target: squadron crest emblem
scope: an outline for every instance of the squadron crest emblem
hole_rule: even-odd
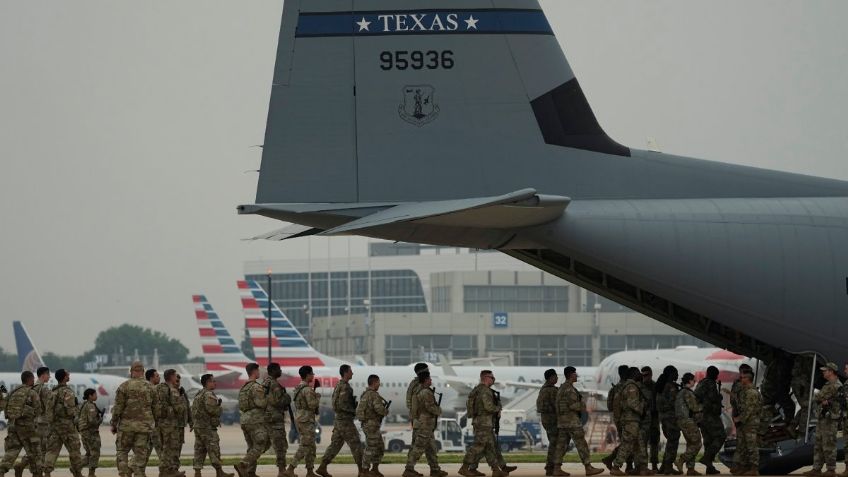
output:
[[[440,110],[439,106],[435,101],[435,88],[430,85],[408,85],[403,88],[403,100],[398,109],[401,119],[409,123],[420,127],[433,121],[438,117]]]

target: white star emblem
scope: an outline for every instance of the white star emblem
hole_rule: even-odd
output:
[[[360,22],[355,22],[355,24],[359,26],[359,32],[366,31],[370,31],[369,27],[371,22],[365,21],[367,20],[363,17]]]
[[[474,18],[472,13],[469,17],[469,19],[465,20],[464,20],[467,24],[467,30],[471,30],[472,29],[477,30],[477,24],[479,20]]]

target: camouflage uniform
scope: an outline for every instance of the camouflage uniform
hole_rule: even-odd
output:
[[[581,461],[585,465],[590,464],[590,458],[588,446],[584,436],[584,431],[581,418],[581,413],[586,411],[586,405],[580,393],[574,388],[573,384],[566,380],[559,388],[556,395],[556,402],[555,406],[557,419],[558,436],[556,440],[553,467],[558,468],[562,465],[564,456],[567,451],[569,442],[573,440]]]
[[[731,385],[730,395],[729,399],[731,407],[731,414],[733,418],[740,416],[742,412],[741,394],[743,387],[739,378],[737,378]],[[738,462],[742,460],[737,438],[737,445],[733,457],[733,462]],[[736,433],[739,434],[740,430],[738,425],[736,425]]]
[[[727,436],[725,428],[721,418],[723,407],[723,399],[719,390],[719,385],[716,380],[708,378],[704,378],[697,385],[694,391],[695,395],[702,406],[703,414],[702,420],[699,424],[703,440],[704,450],[702,463],[713,463],[716,456],[723,446]]]
[[[161,475],[169,475],[177,472],[180,465],[179,458],[182,445],[186,409],[185,402],[178,389],[167,383],[161,383],[155,387],[158,403],[156,417],[156,428],[161,444],[159,471]]]
[[[656,405],[660,421],[662,425],[662,431],[666,441],[662,463],[662,470],[670,471],[672,465],[675,461],[679,444],[680,436],[680,429],[677,423],[675,408],[676,397],[679,391],[678,385],[673,382],[667,382],[661,392],[656,397]]]
[[[739,460],[734,460],[734,466],[741,469],[758,469],[759,465],[759,448],[758,443],[760,419],[760,414],[762,407],[762,399],[759,392],[751,384],[747,387],[743,386],[739,398],[739,403],[741,406],[740,420],[737,426],[737,448],[739,456]]]
[[[322,467],[327,466],[339,452],[343,444],[347,442],[356,464],[361,468],[362,454],[363,450],[358,431],[355,426],[354,419],[357,407],[352,388],[347,380],[340,379],[334,390],[332,397],[332,404],[335,415],[334,425],[330,443],[323,456],[321,462]]]
[[[558,431],[557,410],[556,406],[558,388],[553,384],[545,383],[539,392],[536,403],[536,407],[541,416],[541,423],[546,433],[549,442],[545,468],[548,470],[552,469],[556,466],[557,456]]]
[[[406,396],[406,404],[409,411],[409,416],[414,428],[414,423],[415,419],[412,414],[412,407],[413,399],[418,393],[422,387],[417,377],[412,380],[408,386]],[[429,447],[425,447],[424,454],[428,464],[431,469],[438,469],[439,466],[436,452]]]
[[[615,412],[615,400],[617,395],[624,383],[624,379],[611,386],[607,396],[607,408],[612,414],[612,420],[619,434],[619,438],[621,438],[623,426],[620,420],[620,416]],[[604,462],[610,467],[618,455],[621,445],[621,441],[606,458]]]
[[[658,461],[659,443],[660,437],[659,418],[656,406],[655,393],[655,381],[649,380],[640,383],[640,387],[648,410],[645,414],[640,430],[642,431],[644,440],[647,447],[646,451],[649,458],[649,462],[656,468]]]
[[[473,444],[467,450],[463,461],[464,465],[473,465],[479,463],[484,455],[489,466],[493,468],[498,468],[498,459],[494,451],[497,445],[493,427],[498,414],[501,410],[501,406],[495,402],[494,392],[487,386],[479,383],[471,392],[468,399],[473,402],[473,416],[471,414],[474,436]]]
[[[221,456],[219,435],[217,430],[220,425],[220,417],[222,413],[222,409],[219,399],[212,390],[203,389],[195,396],[191,408],[194,433],[195,437],[193,467],[197,471],[202,470],[207,454],[211,464],[216,470],[221,469]]]
[[[686,441],[686,449],[684,453],[678,457],[677,462],[678,467],[681,471],[684,463],[689,469],[693,469],[695,464],[694,460],[702,446],[702,441],[698,423],[701,419],[701,407],[697,400],[693,391],[689,388],[683,386],[676,397],[675,408],[678,425]]]
[[[378,392],[371,389],[367,389],[361,396],[356,411],[356,418],[360,420],[361,426],[366,438],[365,447],[362,457],[361,466],[363,468],[380,464],[384,454],[385,444],[380,430],[381,426],[382,420],[388,413],[387,403],[379,394]]]
[[[6,399],[5,412],[9,424],[4,444],[5,453],[0,466],[0,475],[8,472],[13,466],[21,450],[25,450],[27,461],[32,463],[31,469],[34,476],[40,476],[43,458],[41,454],[40,437],[38,432],[36,419],[44,410],[38,393],[32,386],[22,385],[12,391]]]
[[[155,391],[150,383],[141,378],[132,378],[120,385],[116,393],[112,416],[111,425],[117,429],[116,446],[116,461],[120,477],[127,477],[132,473],[133,477],[141,477],[145,475],[145,467],[150,449],[150,436],[154,428],[154,410],[158,405]],[[128,461],[129,450],[133,451],[133,460],[131,466]]]
[[[792,420],[790,427],[794,432],[805,433],[808,425],[807,421],[808,415],[810,392],[810,373],[812,372],[813,360],[811,356],[807,355],[796,355],[794,360],[790,382],[790,386],[793,394],[798,402],[799,408]],[[848,428],[848,426],[843,426],[843,428]]]
[[[640,386],[635,381],[628,379],[621,385],[613,405],[619,414],[620,422],[622,426],[621,441],[613,466],[618,468],[629,459],[633,459],[638,468],[647,464],[647,456],[642,434],[639,429],[646,407]]]
[[[50,438],[50,424],[47,416],[45,412],[45,408],[50,396],[50,389],[47,383],[39,382],[36,377],[36,382],[32,389],[39,395],[41,409],[41,413],[35,418],[36,431],[38,438],[38,444],[40,449],[38,467],[44,469],[44,459],[47,452],[47,448]],[[32,471],[31,461],[28,453],[16,469],[23,469],[27,467]]]
[[[288,441],[285,426],[285,416],[291,404],[291,399],[286,391],[275,378],[268,376],[265,380],[264,384],[267,400],[266,417],[269,427],[270,440],[276,456],[276,464],[279,470],[283,470],[286,465],[286,456],[288,448]]]
[[[315,436],[316,418],[319,408],[320,398],[313,388],[306,383],[302,381],[295,389],[293,393],[293,400],[297,410],[295,416],[297,429],[299,434],[300,444],[291,464],[294,468],[303,460],[307,469],[311,471],[313,469],[316,452]]]
[[[245,456],[239,463],[251,473],[255,473],[256,464],[261,455],[270,448],[270,440],[266,418],[267,398],[263,386],[255,380],[250,380],[240,388],[239,395],[240,425],[248,448]]]
[[[436,402],[433,389],[421,386],[412,401],[411,416],[413,420],[413,442],[407,458],[406,471],[414,472],[414,467],[417,463],[422,453],[432,452],[435,462],[431,462],[428,455],[428,463],[432,473],[440,471],[437,456],[437,450],[434,434],[438,419],[441,414],[441,409]]]
[[[80,443],[79,434],[75,424],[75,420],[77,408],[77,399],[73,391],[65,384],[59,384],[53,390],[47,406],[53,408],[45,410],[48,414],[52,413],[51,430],[47,453],[44,459],[44,472],[49,473],[53,471],[56,461],[63,446],[67,449],[70,461],[70,469],[73,475],[78,475],[82,467],[82,458],[80,452]]]
[[[81,441],[85,450],[85,454],[82,459],[82,468],[88,468],[92,471],[98,467],[101,447],[101,442],[99,430],[103,417],[94,402],[86,400],[81,406],[78,413],[78,427]]]
[[[832,382],[827,382],[815,397],[815,401],[819,404],[818,422],[816,428],[813,469],[820,470],[825,464],[828,470],[834,470],[836,466],[836,441],[838,426],[841,415],[836,399],[841,390],[841,385],[838,380]],[[824,404],[825,400],[829,404]]]

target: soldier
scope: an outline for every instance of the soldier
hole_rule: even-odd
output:
[[[355,416],[357,404],[349,382],[353,375],[352,368],[346,364],[342,364],[339,371],[341,378],[335,387],[332,397],[332,405],[335,413],[334,424],[331,441],[324,454],[316,473],[323,477],[333,477],[326,469],[341,449],[342,445],[346,442],[350,449],[355,463],[356,463],[360,473],[365,472],[362,468],[362,444],[359,439],[359,433],[353,421]]]
[[[1,477],[13,467],[21,450],[25,450],[27,460],[31,462],[31,470],[34,477],[41,477],[42,473],[41,466],[42,458],[36,419],[43,411],[39,394],[34,389],[35,378],[32,372],[24,371],[21,375],[21,381],[22,385],[12,391],[6,399],[5,416],[8,421],[7,435],[4,441],[5,454],[0,464],[0,477]]]
[[[80,443],[79,434],[75,424],[78,402],[74,392],[67,385],[71,374],[63,369],[58,369],[55,373],[57,384],[52,391],[45,409],[51,428],[51,434],[47,448],[47,453],[44,460],[45,464],[43,471],[46,477],[54,470],[56,461],[63,446],[67,449],[70,461],[70,470],[74,477],[81,477],[82,461],[80,450]]]
[[[119,386],[116,393],[111,422],[111,432],[116,435],[116,461],[120,477],[142,477],[146,474],[144,466],[147,461],[150,448],[150,436],[154,428],[154,411],[158,405],[155,391],[152,385],[143,379],[144,369],[142,362],[134,361],[130,369],[130,379]],[[129,450],[133,451],[133,460],[131,466],[128,461]]]
[[[735,423],[737,417],[741,415],[742,411],[740,398],[742,390],[741,375],[747,372],[754,372],[750,365],[744,363],[739,366],[739,377],[733,383],[729,392],[729,398],[732,411],[731,415]],[[740,449],[738,444],[734,452],[733,463],[741,461]],[[730,468],[731,474],[737,473],[738,470],[735,465]],[[728,393],[724,389],[723,392]]]
[[[703,439],[704,450],[703,455],[699,462],[706,466],[706,475],[713,475],[721,473],[713,465],[715,458],[726,440],[727,435],[721,417],[723,410],[723,399],[719,390],[721,386],[718,381],[719,371],[716,366],[709,366],[706,371],[706,377],[697,384],[694,393],[702,407],[703,417],[699,425]]]
[[[83,398],[83,403],[79,409],[77,418],[80,437],[85,453],[82,459],[82,466],[89,469],[88,476],[95,477],[95,471],[99,463],[101,443],[99,428],[103,420],[103,413],[96,405],[97,393],[93,388],[89,388],[84,391]]]
[[[378,376],[370,375],[367,380],[368,388],[361,396],[356,411],[356,417],[360,422],[366,439],[366,443],[362,458],[361,471],[359,477],[385,477],[378,470],[384,454],[385,444],[380,430],[383,418],[388,414],[389,403],[379,395],[380,381]]]
[[[652,378],[653,374],[652,368],[644,365],[641,369],[642,376],[641,387],[642,392],[649,410],[650,411],[646,413],[642,428],[650,462],[654,473],[658,472],[659,441],[660,439],[659,418],[656,406],[656,401],[655,390],[656,384]]]
[[[680,436],[680,430],[677,424],[675,409],[676,398],[679,388],[677,383],[678,371],[674,366],[666,366],[657,381],[655,388],[656,406],[666,444],[659,473],[665,475],[677,475],[682,473],[675,469],[673,465],[676,458]]]
[[[270,448],[270,439],[266,422],[266,416],[267,398],[263,386],[257,382],[259,375],[259,365],[255,363],[248,363],[245,368],[249,380],[240,388],[238,400],[240,415],[240,424],[248,448],[245,456],[239,463],[234,466],[239,477],[247,477],[254,474],[258,460],[264,452]]]
[[[315,436],[316,417],[319,411],[320,397],[316,392],[313,386],[315,378],[312,366],[303,366],[298,370],[302,381],[293,391],[293,401],[296,409],[295,419],[300,441],[298,449],[292,461],[285,472],[285,477],[295,477],[294,470],[302,459],[307,469],[306,477],[317,477],[313,470],[316,451]]]
[[[194,433],[195,437],[193,467],[195,471],[195,477],[201,477],[201,473],[207,454],[212,466],[216,472],[216,477],[233,477],[233,474],[224,472],[221,465],[220,439],[217,430],[220,426],[220,417],[222,413],[222,400],[213,392],[216,388],[216,382],[212,374],[204,374],[201,378],[201,384],[203,388],[194,398],[191,408]]]
[[[181,384],[181,378],[180,374],[176,374],[175,379],[175,385],[178,389],[179,395],[182,401],[182,407],[181,411],[178,415],[177,424],[177,430],[179,438],[178,445],[175,452],[177,464],[179,467],[179,460],[185,441],[185,429],[187,425],[189,428],[189,432],[193,432],[193,425],[190,407],[190,404],[186,390]],[[185,471],[180,471],[179,474],[183,476],[185,475]]]
[[[502,408],[495,400],[494,393],[490,388],[494,381],[493,373],[487,369],[480,372],[480,382],[470,393],[467,400],[468,415],[472,420],[474,436],[473,444],[467,450],[461,467],[458,472],[462,476],[471,477],[475,475],[469,472],[469,467],[480,462],[481,458],[485,455],[487,462],[492,469],[492,477],[507,477],[506,473],[499,468],[494,449],[497,445],[494,430],[494,424]]]
[[[837,372],[838,368],[835,363],[829,362],[825,366],[820,368],[826,381],[820,392],[814,397],[819,406],[818,422],[816,426],[813,469],[804,473],[805,476],[813,476],[834,477],[836,465],[836,441],[839,421],[841,417],[841,411],[837,402],[838,395],[842,391]],[[822,474],[821,470],[824,464],[828,470]]]
[[[627,381],[630,367],[627,365],[620,365],[617,370],[619,378],[618,383],[614,384],[610,389],[607,396],[607,405],[608,409],[613,415],[613,423],[621,436],[623,426],[620,420],[620,416],[617,415],[615,409],[615,401],[617,393],[621,388],[625,381]],[[607,456],[601,460],[610,471],[612,469],[612,465],[618,454],[621,443]],[[628,461],[628,470],[630,470],[631,463]]]
[[[267,368],[268,375],[264,383],[264,387],[268,402],[266,410],[266,418],[270,428],[270,438],[275,454],[279,477],[286,471],[286,456],[288,448],[288,441],[285,428],[285,415],[291,404],[291,399],[285,388],[278,381],[282,374],[280,365],[272,362]]]
[[[540,390],[536,402],[536,407],[541,416],[541,423],[546,433],[549,442],[545,468],[545,476],[552,476],[556,465],[556,447],[558,439],[558,431],[556,405],[557,397],[557,385],[558,377],[554,369],[549,369],[544,372],[545,383]]]
[[[586,475],[590,476],[603,472],[603,468],[596,468],[591,465],[589,449],[585,438],[581,415],[586,412],[586,404],[581,394],[573,387],[578,377],[576,368],[569,366],[564,369],[564,381],[557,391],[555,408],[557,419],[557,440],[555,444],[555,451],[552,476],[569,476],[562,469],[563,458],[568,449],[569,443],[573,440],[575,447],[584,466]]]
[[[150,440],[148,456],[145,462],[145,468],[151,455],[154,450],[161,459],[162,450],[161,447],[161,442],[159,436],[159,431],[154,426],[154,430],[150,434]],[[155,388],[160,384],[161,380],[160,375],[156,369],[151,368],[145,371],[145,380]]]
[[[428,371],[423,371],[418,374],[419,386],[417,393],[413,396],[410,409],[410,416],[413,421],[413,442],[409,452],[405,469],[402,475],[404,477],[421,477],[419,473],[415,472],[414,468],[422,453],[430,453],[433,457],[433,462],[427,457],[431,477],[444,477],[448,474],[440,469],[437,458],[437,450],[434,433],[438,419],[441,414],[441,409],[435,398],[435,390],[431,388],[432,380]]]
[[[185,401],[178,386],[176,369],[169,369],[164,372],[164,382],[159,384],[155,387],[158,403],[156,416],[156,427],[161,445],[159,472],[160,477],[184,477],[185,473],[179,472],[179,460],[185,417]]]
[[[679,471],[683,472],[683,465],[688,466],[686,475],[695,476],[702,475],[694,469],[695,464],[694,460],[702,445],[702,441],[698,424],[702,417],[702,410],[693,391],[694,383],[694,375],[686,372],[681,379],[681,389],[676,398],[675,409],[678,425],[686,442],[686,451],[677,458],[676,465]]]
[[[0,384],[0,409],[5,409],[6,403],[6,399],[8,392],[8,391],[5,386],[6,385]]]
[[[46,454],[50,436],[50,426],[45,411],[45,407],[50,395],[50,388],[48,384],[50,379],[50,368],[43,366],[36,369],[36,381],[33,390],[38,394],[40,399],[41,411],[35,420],[36,428],[40,451],[39,456],[41,460],[37,463],[39,468],[44,469],[44,459]],[[14,468],[15,477],[21,477],[25,468],[29,467],[30,471],[34,473],[28,452],[26,458],[21,460]]]
[[[414,367],[414,371],[416,375],[410,383],[407,389],[406,398],[406,404],[409,411],[410,422],[411,422],[414,429],[414,419],[411,412],[413,399],[417,394],[420,389],[420,382],[418,378],[419,374],[423,372],[429,372],[427,363],[419,362]],[[428,446],[425,450],[425,457],[430,468],[439,468],[439,466],[436,454]],[[485,474],[479,472],[473,471],[476,477],[480,477]],[[423,475],[416,473],[420,477]]]
[[[798,402],[799,408],[787,429],[793,437],[805,434],[808,426],[807,419],[808,421],[811,374],[813,370],[813,357],[809,355],[795,355],[790,382],[790,386],[793,394]]]
[[[733,419],[737,429],[737,449],[739,449],[740,461],[733,461],[738,475],[753,476],[759,475],[759,448],[758,443],[761,409],[762,411],[762,398],[757,390],[753,385],[753,372],[745,371],[740,375],[741,391],[740,396],[741,414]]]
[[[639,382],[641,378],[641,371],[634,367],[629,369],[629,377],[618,389],[613,406],[621,424],[621,443],[610,470],[610,475],[622,476],[627,474],[621,470],[621,465],[632,458],[640,475],[649,475],[647,468],[647,457],[642,439],[642,434],[639,429],[646,406]]]

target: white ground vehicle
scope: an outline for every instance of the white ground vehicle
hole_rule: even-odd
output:
[[[437,446],[440,451],[446,451],[465,452],[465,446],[463,443],[463,431],[460,427],[456,419],[446,418],[440,418],[435,433]],[[384,440],[386,443],[386,450],[390,452],[400,452],[411,447],[412,441],[412,429],[403,429],[405,430],[391,431],[384,433]]]

